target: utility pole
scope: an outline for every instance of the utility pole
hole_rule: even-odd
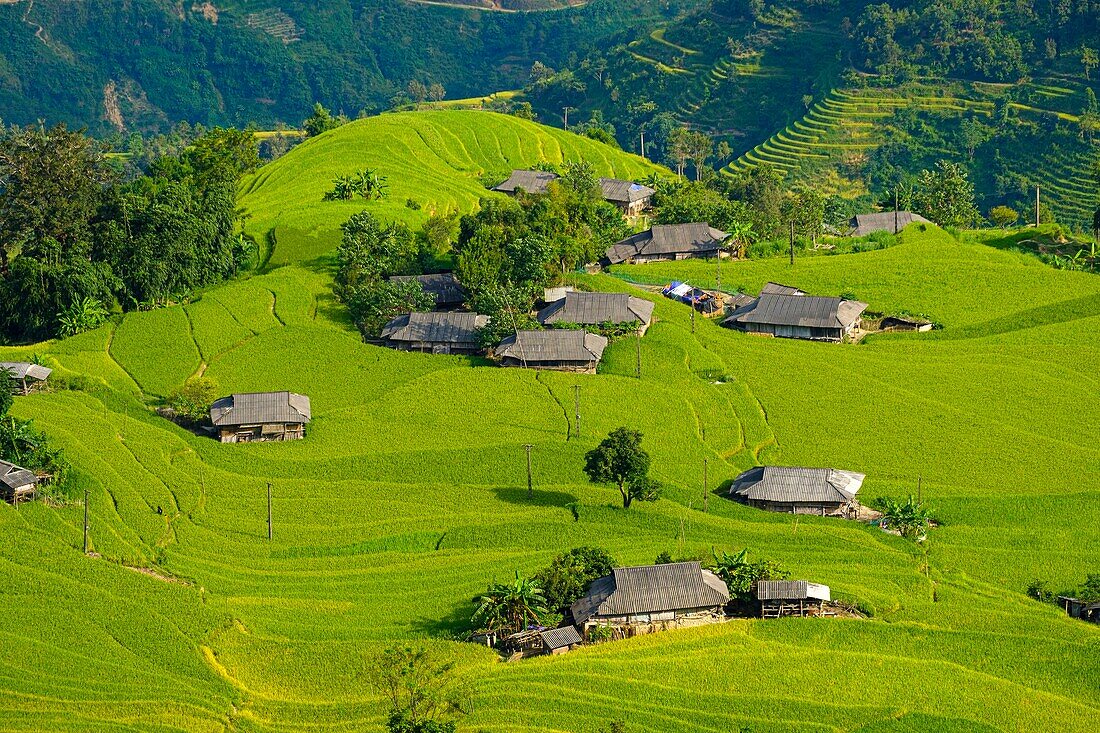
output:
[[[580,413],[580,385],[574,385],[575,407],[575,436],[579,438],[581,434]]]
[[[795,225],[793,221],[790,224],[790,263],[793,267],[795,256],[794,252],[795,246]]]
[[[1040,187],[1036,185],[1035,212],[1035,225],[1037,229],[1040,224]]]
[[[89,551],[89,490],[86,486],[85,491],[84,506],[83,539],[83,550],[85,555],[87,555]]]
[[[918,475],[918,488],[917,501],[918,505],[922,504],[921,503],[922,495],[922,476]]]
[[[532,451],[533,445],[531,444],[525,444],[524,446],[526,453],[527,475],[527,494],[529,499],[533,497],[532,478],[531,449]]]
[[[641,336],[640,332],[636,332],[636,364],[635,375],[637,379],[641,379]]]
[[[693,294],[691,302],[691,333],[694,334],[695,332],[696,305],[696,299]]]
[[[643,159],[647,159],[646,158],[644,139],[644,129],[640,133],[640,154]]]
[[[703,490],[704,512],[709,512],[709,503],[708,480],[708,458],[704,456],[703,477]]]
[[[269,481],[267,484],[267,517],[268,539],[270,542],[273,538],[272,505],[272,485]]]
[[[570,106],[566,106],[563,108],[564,116],[564,129],[568,130],[568,118],[569,112],[575,109]]]
[[[896,236],[899,232],[899,194],[898,187],[895,185],[894,218],[894,233]]]

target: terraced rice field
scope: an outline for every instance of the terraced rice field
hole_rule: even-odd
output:
[[[993,114],[995,94],[1004,93],[999,85],[973,84],[974,98],[946,94],[931,85],[924,94],[903,93],[887,88],[853,89],[834,89],[824,98],[815,102],[805,115],[746,152],[721,171],[729,176],[764,163],[795,178],[812,179],[823,185],[822,175],[845,163],[856,162],[891,138],[890,118],[902,108],[952,115],[968,113],[989,117]],[[1079,223],[1091,219],[1096,186],[1089,173],[1092,156],[1082,145],[1069,149],[1057,146],[1044,146],[1010,156],[1005,164],[1042,190],[1044,200],[1053,207],[1061,221]],[[1053,116],[1064,122],[1075,122],[1078,116],[1070,111],[1084,102],[1081,88],[1036,84],[1037,95],[1049,101],[1046,109],[1018,102],[1011,105],[1018,115],[1037,119]],[[944,150],[945,157],[955,156],[960,151]]]
[[[1100,566],[1100,412],[1095,365],[1100,359],[1100,278],[1049,269],[1033,258],[911,228],[893,248],[862,254],[725,264],[722,280],[754,290],[771,279],[827,294],[851,290],[877,308],[924,311],[946,326],[937,333],[873,337],[854,347],[765,339],[730,332],[702,318],[692,330],[688,307],[656,297],[656,320],[642,341],[643,378],[634,379],[634,343],[612,344],[599,375],[576,375],[497,369],[475,359],[400,353],[365,345],[332,304],[329,274],[311,264],[320,248],[284,249],[281,267],[209,292],[187,306],[131,315],[74,339],[0,351],[0,360],[39,355],[64,380],[83,376],[84,387],[19,398],[15,414],[34,419],[71,457],[90,496],[93,558],[80,553],[82,506],[0,505],[0,608],[11,622],[0,631],[0,729],[70,731],[380,731],[383,711],[363,680],[366,657],[388,645],[418,639],[451,655],[476,690],[461,732],[591,733],[618,716],[630,731],[860,731],[864,733],[1089,730],[1100,715],[1100,637],[1095,629],[1022,595],[1035,576],[1070,585]],[[537,568],[555,553],[584,543],[605,546],[623,563],[749,547],[873,613],[863,620],[747,620],[587,648],[563,656],[503,664],[486,648],[455,641],[486,582]],[[702,461],[707,458],[712,488],[758,462],[840,466],[868,473],[867,497],[911,492],[918,477],[942,520],[925,553],[906,541],[858,523],[756,512],[712,494],[703,512]],[[200,369],[228,391],[291,389],[311,395],[315,417],[304,442],[225,446],[182,430],[150,410],[160,396]],[[364,157],[362,123],[297,147],[250,188],[256,220],[283,204],[291,221],[330,231],[343,211],[317,211],[312,196],[328,174],[310,175],[309,160],[333,169],[336,150]],[[622,511],[615,490],[586,483],[581,457],[606,431],[623,424],[643,429],[666,498]],[[467,113],[453,113],[445,128],[432,115],[412,116],[414,138],[457,171],[453,178],[390,179],[413,194],[467,200],[472,140],[487,140],[463,126]],[[714,262],[622,267],[587,284],[653,297],[623,280],[712,282]],[[515,144],[527,156],[555,139],[566,152],[587,144],[547,132]],[[571,404],[573,385],[581,385],[582,435],[571,437]],[[534,444],[535,493],[526,497],[523,445]],[[265,539],[266,486],[274,491],[274,540]],[[420,163],[395,161],[392,170],[412,174]]]

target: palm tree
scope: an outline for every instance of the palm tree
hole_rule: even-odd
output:
[[[490,585],[485,594],[474,600],[480,604],[471,619],[489,631],[500,631],[504,633],[513,633],[524,630],[528,626],[528,622],[539,624],[539,617],[547,613],[546,601],[542,590],[533,579],[522,578],[517,571],[514,582],[506,584],[497,583]]]

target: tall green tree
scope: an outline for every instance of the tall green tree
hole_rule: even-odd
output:
[[[659,482],[649,477],[650,456],[641,446],[642,432],[621,427],[614,430],[595,448],[586,453],[584,470],[589,479],[594,483],[614,484],[620,492],[624,509],[629,509],[633,501],[655,501],[660,498],[662,488]]]
[[[454,733],[456,718],[466,713],[470,696],[468,686],[459,674],[453,661],[442,657],[440,652],[423,647],[391,647],[369,661],[367,669],[367,678],[371,686],[384,701],[387,711],[387,728],[390,733]]]
[[[939,225],[962,227],[975,225],[981,218],[975,202],[974,187],[965,168],[961,164],[940,160],[932,171],[926,170],[919,173],[914,203],[917,211]]]

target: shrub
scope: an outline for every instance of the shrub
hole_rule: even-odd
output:
[[[762,559],[752,562],[747,561],[747,548],[733,556],[723,551],[720,556],[713,551],[713,563],[709,569],[717,575],[726,583],[733,601],[748,602],[752,600],[752,587],[759,580],[784,580],[790,578],[790,573],[781,567],[777,561]]]
[[[604,549],[595,547],[578,547],[555,557],[550,565],[537,573],[534,579],[543,590],[547,607],[553,609],[565,609],[584,594],[593,580],[609,574],[616,565],[615,559]]]
[[[188,380],[182,387],[172,392],[167,401],[167,405],[174,411],[181,421],[188,423],[199,423],[208,418],[210,407],[217,397],[217,385],[210,379],[206,377],[197,377]]]

